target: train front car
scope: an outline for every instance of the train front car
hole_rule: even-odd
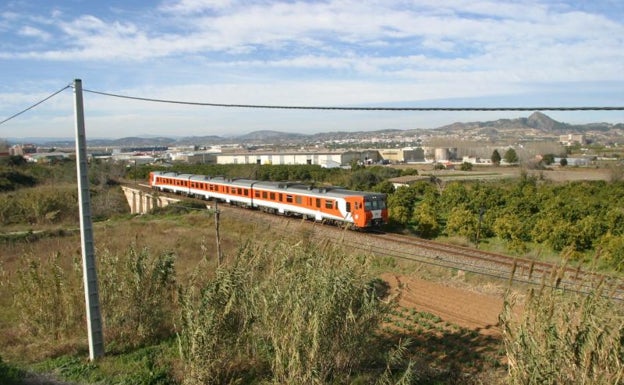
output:
[[[386,203],[386,194],[376,193],[363,193],[362,195],[358,195],[351,203],[352,208],[352,216],[354,224],[357,228],[363,229],[376,227],[380,227],[388,222],[388,213]]]

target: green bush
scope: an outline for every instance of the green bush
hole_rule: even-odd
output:
[[[10,193],[0,194],[0,223],[6,225],[18,223],[41,224],[57,223],[69,220],[77,221],[78,216],[77,191],[76,186],[41,186],[33,188],[25,189]]]
[[[0,382],[4,385],[17,385],[22,384],[22,380],[24,376],[23,371],[14,367],[3,362],[1,355],[0,358]]]

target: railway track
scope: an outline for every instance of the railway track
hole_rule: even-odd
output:
[[[614,299],[624,302],[624,282],[618,277],[587,271],[577,268],[485,251],[479,249],[447,244],[394,233],[346,231],[336,226],[324,226],[312,221],[304,221],[300,218],[283,217],[220,203],[220,210],[234,213],[242,219],[260,224],[269,221],[274,224],[272,231],[286,235],[292,234],[293,223],[299,222],[318,240],[327,239],[340,243],[351,249],[439,267],[464,271],[506,281],[534,285],[555,286],[566,290],[584,293],[589,293],[599,285],[605,288],[605,292]],[[181,196],[162,192],[158,194],[174,197]],[[194,198],[185,198],[205,203],[206,201]],[[143,186],[148,191],[149,187]]]

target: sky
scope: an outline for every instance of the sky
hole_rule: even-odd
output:
[[[64,0],[4,0],[0,5],[0,122],[81,78],[83,89],[137,97],[204,103],[301,106],[386,107],[529,107],[624,106],[624,0],[371,0],[283,1],[259,0]],[[531,112],[449,112],[305,111],[212,107],[137,101],[84,92],[84,103],[87,139],[153,135],[166,136],[238,135],[263,129],[310,134],[319,132],[430,128],[458,122],[525,117]],[[74,137],[74,95],[70,87],[34,109],[0,125],[0,138],[51,137]],[[624,111],[544,112],[553,118],[568,123],[607,122],[624,124]]]

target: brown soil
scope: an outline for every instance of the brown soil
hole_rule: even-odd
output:
[[[401,307],[432,313],[446,321],[468,329],[476,331],[483,335],[500,336],[500,330],[498,326],[498,316],[502,309],[503,299],[498,296],[464,290],[457,288],[408,276],[386,273],[381,276],[390,286],[391,293],[398,296],[398,302]]]

